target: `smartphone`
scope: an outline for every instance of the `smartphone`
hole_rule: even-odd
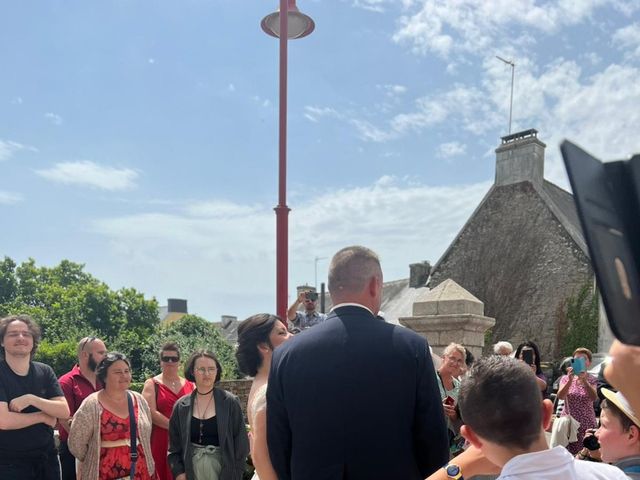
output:
[[[521,353],[522,359],[523,361],[529,365],[533,365],[535,363],[534,360],[534,351],[531,349],[523,349]]]
[[[574,357],[571,361],[571,367],[573,368],[573,372],[576,376],[577,375],[585,371],[586,371],[586,366],[585,359],[581,357]]]
[[[455,400],[453,397],[449,396],[448,396],[444,399],[443,403],[450,406],[454,406],[455,404]]]

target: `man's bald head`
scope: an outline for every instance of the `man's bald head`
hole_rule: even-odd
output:
[[[334,303],[339,303],[352,301],[362,303],[360,296],[367,293],[373,278],[379,283],[379,292],[375,295],[371,291],[367,296],[380,296],[382,285],[382,275],[379,258],[376,253],[366,247],[358,246],[351,246],[342,249],[335,254],[329,267],[328,282],[328,288]],[[376,298],[378,304],[373,314],[377,313],[380,298]]]

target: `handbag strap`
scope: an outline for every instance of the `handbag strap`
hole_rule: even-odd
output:
[[[130,457],[131,461],[130,476],[130,480],[134,480],[136,463],[138,458],[137,447],[137,428],[132,396],[130,392],[127,392],[128,407],[129,413],[130,435]]]

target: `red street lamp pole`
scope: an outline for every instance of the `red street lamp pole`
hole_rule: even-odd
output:
[[[280,0],[280,10],[267,16],[261,21],[261,27],[267,34],[279,38],[279,123],[278,204],[274,209],[276,214],[276,313],[286,322],[287,317],[288,279],[288,215],[290,210],[286,203],[287,138],[287,86],[288,38],[301,38],[311,33],[315,26],[311,18],[299,12],[294,0]]]

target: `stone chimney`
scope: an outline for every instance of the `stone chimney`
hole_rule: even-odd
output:
[[[187,304],[187,299],[182,299],[168,298],[168,313],[179,313],[186,314],[188,313]]]
[[[231,325],[235,322],[237,322],[237,316],[227,315],[221,315],[221,322],[220,322],[223,329],[228,329],[230,325]]]
[[[425,286],[430,274],[432,266],[428,261],[424,261],[419,263],[414,263],[409,265],[410,271],[409,288],[419,288]]]
[[[528,181],[535,185],[542,185],[544,177],[544,153],[546,145],[537,138],[538,130],[531,129],[502,137],[502,143],[496,150],[496,168],[495,185],[500,186],[513,184]]]

